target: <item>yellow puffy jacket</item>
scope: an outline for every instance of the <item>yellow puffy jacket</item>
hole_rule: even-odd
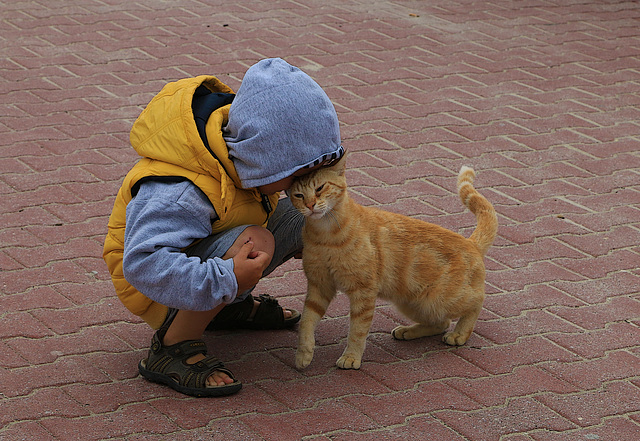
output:
[[[128,283],[123,274],[124,235],[126,223],[126,207],[132,198],[132,190],[137,182],[146,177],[157,176],[186,178],[201,189],[211,202],[219,218],[212,224],[213,234],[241,225],[252,224],[266,224],[269,215],[263,207],[262,197],[256,189],[242,189],[239,179],[222,135],[222,127],[227,123],[229,104],[213,111],[206,124],[206,135],[211,151],[207,149],[197,130],[192,109],[193,96],[198,87],[204,86],[213,92],[234,93],[231,89],[213,76],[201,76],[169,83],[151,101],[135,122],[130,135],[131,146],[143,157],[127,174],[117,195],[108,225],[108,232],[104,245],[103,256],[110,272],[118,297],[133,314],[139,316],[155,329],[160,327],[166,316],[168,308],[151,300]],[[270,204],[275,209],[278,199],[278,193],[269,197]]]

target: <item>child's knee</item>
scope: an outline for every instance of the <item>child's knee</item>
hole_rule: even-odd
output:
[[[246,242],[251,241],[254,243],[254,251],[262,251],[272,256],[275,249],[275,240],[271,232],[265,228],[258,226],[250,226],[245,229],[238,237],[223,258],[228,258],[233,257]]]
[[[241,245],[250,240],[254,243],[254,250],[259,251],[263,251],[272,256],[275,248],[275,240],[273,234],[265,228],[258,226],[250,226],[240,235]]]

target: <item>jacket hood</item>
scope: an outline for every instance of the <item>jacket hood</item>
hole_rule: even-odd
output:
[[[153,98],[135,122],[130,133],[130,141],[132,146],[140,156],[181,166],[191,171],[224,179],[226,174],[240,186],[240,182],[227,151],[226,146],[221,137],[221,128],[226,122],[228,106],[219,109],[210,119],[211,126],[217,124],[217,133],[211,133],[210,140],[212,152],[205,147],[195,122],[192,107],[194,93],[198,87],[204,86],[215,93],[233,93],[232,89],[213,76],[200,76],[169,83]],[[220,142],[215,144],[216,134]],[[207,123],[207,133],[211,129]]]
[[[260,60],[248,69],[229,111],[228,123],[223,129],[223,137],[243,188],[251,188],[269,184],[290,176],[299,169],[314,166],[327,159],[338,158],[344,153],[341,143],[338,118],[334,107],[329,98],[319,85],[304,72],[279,58]]]

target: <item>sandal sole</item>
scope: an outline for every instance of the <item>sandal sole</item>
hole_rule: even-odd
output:
[[[168,375],[148,370],[144,364],[145,358],[139,362],[138,368],[141,375],[148,380],[157,383],[164,384],[177,391],[184,394],[196,397],[218,397],[231,395],[239,392],[242,388],[242,383],[238,381],[228,385],[222,386],[209,386],[205,388],[192,388],[181,385]]]

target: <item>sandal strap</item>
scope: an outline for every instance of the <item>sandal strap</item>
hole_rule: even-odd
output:
[[[208,356],[198,362],[190,364],[185,361],[195,355],[202,354],[207,355],[207,350],[205,342],[201,340],[190,340],[167,346],[162,345],[158,331],[152,339],[152,343],[146,363],[146,369],[169,376],[177,383],[188,388],[207,388],[206,383],[211,374],[215,372],[222,372],[234,379],[232,372],[224,367],[223,363],[214,356]]]
[[[282,308],[277,299],[267,294],[262,294],[255,299],[259,302],[255,315],[251,321],[250,327],[256,329],[267,328],[271,327],[274,323],[284,323],[284,316]]]
[[[276,298],[267,294],[261,294],[259,297],[249,296],[244,300],[240,302],[232,304],[222,309],[208,325],[207,330],[235,329],[239,328],[250,329],[281,329],[290,327],[300,320],[300,312],[291,309],[287,309],[293,314],[291,318],[285,319],[283,309]],[[254,305],[254,301],[258,302],[255,315],[251,317]]]

